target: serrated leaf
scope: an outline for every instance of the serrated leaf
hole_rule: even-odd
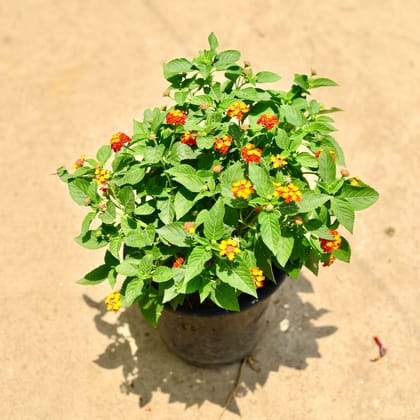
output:
[[[285,117],[287,122],[295,126],[301,126],[303,123],[303,116],[301,112],[294,107],[286,104],[285,104],[280,107]]]
[[[103,166],[111,156],[112,155],[112,151],[110,145],[103,145],[98,151],[96,155],[96,158],[102,165]]]
[[[275,256],[279,247],[279,243],[281,234],[279,221],[280,217],[280,213],[278,211],[268,212],[262,212],[258,214],[258,219],[260,226],[261,237],[264,243]]]
[[[138,268],[135,266],[131,264],[126,261],[124,261],[115,267],[115,268],[118,274],[120,274],[126,276],[134,276],[138,274]]]
[[[132,165],[128,170],[118,182],[119,185],[130,184],[130,185],[134,185],[140,182],[144,177],[146,172],[146,168],[139,166],[141,165]]]
[[[191,62],[184,58],[177,58],[170,61],[164,65],[165,69],[167,72],[176,74],[189,72],[191,69]]]
[[[204,103],[206,103],[212,106],[214,106],[214,103],[212,97],[208,95],[197,95],[193,97],[192,97],[190,102],[194,105],[198,105],[198,106]]]
[[[105,264],[99,266],[85,275],[83,278],[77,281],[78,284],[87,285],[93,285],[98,284],[102,282],[107,279],[109,271],[112,268]]]
[[[178,220],[188,213],[195,204],[194,199],[196,195],[188,190],[182,188],[177,191],[175,196],[174,203],[175,215],[177,220]]]
[[[334,197],[331,200],[331,209],[339,222],[351,233],[353,232],[353,228],[355,217],[354,209],[351,203],[346,200],[347,199]]]
[[[216,267],[216,273],[218,277],[221,281],[242,292],[246,293],[255,297],[257,297],[257,294],[253,279],[250,273],[249,268],[245,263],[238,258],[234,265],[222,264],[218,264]]]
[[[305,213],[316,209],[321,206],[329,200],[331,196],[313,191],[304,191],[301,197],[301,201],[297,203],[298,208],[300,213]]]
[[[322,151],[319,156],[318,160],[319,164],[319,173],[322,179],[327,185],[335,181],[336,177],[336,166],[333,158],[328,151]]]
[[[191,246],[189,238],[186,232],[184,231],[182,222],[176,222],[160,228],[156,230],[159,236],[163,241],[168,243],[174,245],[182,247],[187,247]]]
[[[228,67],[236,62],[240,59],[240,52],[235,50],[227,50],[217,54],[215,64],[216,69],[224,69]]]
[[[153,274],[153,281],[157,283],[162,283],[170,280],[173,279],[173,271],[171,268],[164,266],[158,266]]]
[[[239,311],[240,309],[236,292],[234,288],[225,283],[222,282],[216,286],[212,291],[210,295],[211,300],[217,305],[222,308],[227,310],[234,311]]]
[[[351,258],[351,248],[349,244],[345,238],[341,236],[341,245],[339,249],[337,250],[332,251],[333,256],[342,261],[349,263]]]
[[[204,247],[195,247],[192,251],[187,260],[184,280],[185,284],[198,275],[203,271],[205,267],[205,263],[212,257],[211,251],[207,251]]]
[[[134,277],[136,278],[131,279],[127,285],[125,291],[123,298],[123,303],[125,307],[132,305],[137,298],[142,294],[142,290],[144,285],[144,281],[138,277]]]
[[[258,72],[256,75],[256,82],[259,83],[270,83],[275,82],[281,79],[280,75],[276,74],[276,73],[268,71],[261,71],[263,72]]]
[[[300,153],[296,156],[296,161],[302,166],[306,168],[317,168],[318,166],[318,160],[312,155],[308,153],[304,152]]]
[[[287,262],[289,259],[292,253],[294,244],[294,237],[290,236],[285,236],[281,235],[279,239],[278,249],[275,255],[277,259],[277,260],[282,267],[285,267]]]
[[[208,42],[211,50],[216,50],[218,46],[218,40],[216,36],[213,32],[211,32],[208,38]]]
[[[79,205],[85,205],[85,200],[91,197],[90,184],[87,180],[79,178],[68,181],[68,187],[71,198]]]
[[[218,240],[222,238],[224,234],[223,221],[225,211],[223,202],[220,198],[211,208],[208,213],[204,221],[204,234],[207,239],[212,240]]]
[[[168,173],[173,177],[173,179],[182,185],[189,190],[193,192],[199,192],[204,188],[205,184],[204,180],[198,176],[196,170],[192,166],[185,164],[181,164],[166,171]]]
[[[134,195],[133,188],[129,186],[125,186],[118,192],[118,197],[121,203],[125,208],[125,213],[129,214],[133,213],[135,206],[135,197]]]
[[[116,238],[112,239],[109,245],[109,250],[112,255],[117,259],[121,258],[120,257],[120,255],[119,255],[121,247],[123,243],[123,240],[120,238]]]
[[[346,199],[352,206],[356,211],[362,210],[367,208],[374,204],[378,200],[379,196],[377,191],[370,187],[361,187],[353,186],[345,184],[340,192],[340,196]]]

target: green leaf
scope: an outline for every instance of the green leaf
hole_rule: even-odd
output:
[[[239,90],[234,91],[236,97],[242,99],[252,101],[259,101],[259,97],[258,92],[255,88],[251,87],[247,87]]]
[[[213,32],[211,32],[208,38],[208,42],[211,50],[216,50],[218,46],[218,40],[216,36]]]
[[[275,255],[277,259],[277,260],[282,267],[286,267],[285,266],[291,255],[293,250],[294,242],[294,237],[290,236],[280,236],[279,241],[279,246],[276,254]]]
[[[160,144],[156,146],[151,146],[145,147],[143,151],[144,155],[144,162],[147,163],[151,164],[160,163],[162,159],[165,150],[165,146],[162,144]]]
[[[250,273],[249,268],[245,263],[245,262],[238,257],[235,264],[232,266],[228,264],[217,264],[216,269],[216,273],[218,277],[221,281],[242,292],[246,293],[255,297],[257,297],[257,294],[253,279]]]
[[[275,82],[281,79],[281,77],[277,74],[273,72],[267,71],[261,71],[263,72],[258,72],[256,75],[256,82],[259,83],[270,83]]]
[[[164,224],[168,224],[172,222],[173,222],[174,216],[175,216],[175,212],[173,204],[173,199],[170,195],[167,199],[158,200],[156,204],[157,208],[159,211],[158,215]]]
[[[193,192],[198,192],[202,191],[203,187],[205,186],[205,182],[202,178],[198,176],[196,170],[192,166],[185,164],[181,164],[166,171],[168,173],[173,177],[175,181],[179,183],[189,190]]]
[[[267,195],[271,195],[274,191],[274,186],[272,181],[267,171],[259,165],[255,163],[249,163],[249,177],[255,189],[259,196],[266,198]]]
[[[96,155],[96,159],[103,165],[101,165],[102,167],[111,156],[112,155],[112,151],[110,145],[103,145],[98,151]]]
[[[120,274],[126,276],[134,276],[138,274],[138,268],[131,264],[126,261],[124,261],[115,267],[115,268],[118,274]]]
[[[280,107],[285,117],[287,122],[295,126],[301,126],[303,123],[303,116],[301,112],[295,108],[289,105],[285,104]]]
[[[224,233],[223,222],[225,211],[223,202],[220,198],[211,208],[207,214],[206,218],[204,220],[204,234],[207,239],[212,240],[217,240],[221,239]]]
[[[331,209],[339,222],[351,233],[353,232],[353,228],[355,217],[354,209],[351,203],[346,200],[347,199],[342,198],[332,197],[331,200]]]
[[[379,196],[377,191],[370,187],[363,187],[353,186],[345,184],[340,192],[340,196],[344,198],[349,202],[356,211],[362,210],[367,208],[374,204],[378,200]]]
[[[189,237],[183,228],[183,222],[176,222],[160,228],[156,231],[161,239],[165,242],[173,245],[183,247],[187,247],[191,246]]]
[[[199,137],[196,139],[197,145],[197,147],[200,149],[212,149],[214,144],[214,138],[210,137]]]
[[[148,202],[145,202],[145,203],[139,206],[136,206],[134,213],[136,215],[148,215],[153,214],[156,209]]]
[[[349,244],[345,238],[341,237],[341,245],[339,249],[337,250],[332,251],[333,256],[340,260],[348,263],[350,262],[351,254],[351,248]]]
[[[109,272],[107,278],[109,283],[112,289],[113,288],[114,288],[116,284],[117,280],[117,273],[115,269],[116,268],[112,268]]]
[[[153,267],[153,256],[150,254],[148,254],[139,260],[138,265],[138,269],[140,274],[145,277],[149,277]]]
[[[142,290],[144,285],[144,281],[141,279],[137,277],[135,277],[130,280],[126,287],[123,300],[123,304],[127,307],[133,304],[136,299],[142,294]]]
[[[177,192],[175,196],[174,203],[175,214],[177,220],[181,218],[188,213],[190,209],[194,206],[194,199],[196,194],[192,193],[186,189],[180,188]]]
[[[183,73],[187,73],[192,70],[191,69],[192,65],[191,62],[184,58],[177,58],[172,60],[164,65],[165,71],[176,74]]]
[[[92,222],[95,218],[96,214],[96,212],[89,212],[84,218],[82,224],[81,231],[81,235],[82,235],[86,234],[89,230]]]
[[[146,171],[147,170],[139,165],[132,165],[128,170],[118,182],[120,186],[121,185],[127,184],[134,185],[138,183],[144,178]]]
[[[260,226],[261,237],[264,243],[273,254],[276,255],[278,251],[279,247],[281,234],[279,221],[280,217],[280,213],[278,211],[268,212],[265,211],[258,214],[258,219]]]
[[[87,285],[93,285],[98,284],[102,282],[107,279],[109,271],[110,271],[111,267],[105,264],[99,266],[85,275],[83,278],[77,281],[78,284]]]
[[[235,50],[227,50],[217,54],[215,64],[216,69],[220,70],[228,67],[236,62],[240,59],[240,52]]]
[[[291,141],[289,137],[288,136],[286,131],[282,129],[278,129],[275,137],[275,141],[277,145],[280,149],[286,150],[289,149],[289,148]]]
[[[118,197],[121,202],[121,203],[125,208],[125,212],[128,214],[134,213],[133,212],[135,208],[135,198],[133,190],[133,188],[129,186],[124,186],[119,192]]]
[[[201,273],[205,269],[205,264],[208,260],[212,258],[212,254],[211,251],[207,251],[204,247],[199,246],[194,248],[188,258],[186,265],[186,269],[185,273],[184,282],[188,282],[195,277]]]
[[[71,198],[79,205],[85,205],[85,201],[87,198],[91,199],[91,192],[90,188],[91,184],[87,180],[80,178],[76,178],[68,182],[68,187]]]
[[[271,254],[262,240],[260,236],[256,242],[255,249],[255,256],[258,267],[263,270],[265,274],[270,280],[274,281],[274,274],[272,269],[272,265]]]
[[[171,268],[164,266],[158,266],[153,274],[153,281],[157,283],[162,283],[170,280],[173,279],[173,271]]]
[[[112,255],[117,259],[121,258],[120,257],[120,255],[119,255],[121,247],[123,243],[123,240],[120,238],[116,238],[112,239],[109,245],[109,250]]]
[[[178,91],[174,93],[174,98],[178,105],[183,105],[185,101],[189,94],[189,92],[187,91]]]
[[[297,203],[298,209],[299,207],[299,212],[304,213],[312,211],[321,206],[329,200],[331,196],[324,194],[319,193],[311,190],[304,192],[301,197],[301,201]]]
[[[192,97],[190,102],[194,105],[198,105],[198,106],[204,103],[208,103],[209,105],[214,106],[214,103],[212,97],[208,95],[198,95],[193,97]]]
[[[99,213],[99,218],[106,224],[110,224],[114,223],[116,216],[116,208],[115,204],[111,201],[109,199],[106,204],[106,208],[104,213]]]
[[[315,79],[309,79],[309,88],[315,88],[325,86],[337,86],[337,83],[330,79],[326,78],[317,78]]]
[[[303,226],[313,235],[317,236],[318,238],[329,239],[333,240],[333,237],[330,232],[330,230],[321,220],[317,219],[313,219],[308,221]]]
[[[69,172],[68,171],[65,167],[62,166],[58,168],[57,167],[56,174],[60,179],[62,181],[67,183],[70,176]]]
[[[296,161],[302,166],[306,168],[317,168],[318,166],[318,160],[312,155],[308,153],[304,152],[300,153],[296,156]]]
[[[129,232],[124,239],[124,242],[127,246],[135,248],[139,248],[141,249],[145,247],[153,244],[155,233],[155,228],[153,225],[149,225],[144,229],[137,229]]]
[[[237,295],[235,289],[225,283],[222,282],[216,286],[212,291],[210,295],[210,298],[215,304],[224,309],[232,311],[240,311]]]
[[[107,239],[105,239],[102,235],[99,230],[94,231],[90,230],[84,234],[80,234],[79,236],[74,239],[77,243],[85,248],[90,249],[98,249],[103,247],[107,245],[108,243]]]
[[[328,151],[322,151],[320,154],[318,159],[319,163],[319,173],[322,179],[327,185],[335,181],[336,177],[336,166],[333,158]]]
[[[165,306],[161,303],[161,299],[158,291],[153,288],[149,288],[145,294],[144,291],[139,300],[139,306],[143,316],[150,323],[154,326],[156,326],[163,310]]]

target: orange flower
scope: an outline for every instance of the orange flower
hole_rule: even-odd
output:
[[[241,150],[242,158],[248,163],[252,162],[259,163],[260,163],[261,158],[262,154],[262,150],[258,148],[257,147],[256,149],[254,144],[246,144]]]
[[[330,229],[330,232],[333,237],[333,239],[327,239],[319,238],[320,242],[321,242],[321,246],[325,253],[326,252],[330,252],[334,250],[338,250],[341,246],[341,241],[342,243],[341,237],[337,231],[335,230]]]
[[[265,279],[265,277],[262,270],[257,267],[252,267],[254,268],[250,268],[250,272],[255,284],[256,288],[259,288],[263,286],[263,283]]]
[[[232,118],[235,117],[240,121],[243,119],[245,114],[249,112],[250,109],[249,105],[248,105],[243,102],[238,101],[234,101],[228,108],[227,111],[227,115]]]
[[[190,131],[187,131],[181,138],[181,143],[186,144],[190,146],[192,146],[196,145],[196,140],[197,134]]]
[[[178,257],[174,263],[173,262],[173,267],[177,268],[181,266],[184,261],[184,258],[183,257],[179,257],[179,259]]]
[[[256,123],[264,126],[269,130],[273,128],[274,128],[274,126],[279,124],[279,120],[278,119],[275,115],[268,113],[261,115],[257,121],[258,122]]]
[[[84,165],[85,160],[86,156],[84,154],[80,156],[79,159],[76,160],[72,166],[73,169],[76,169]]]
[[[238,243],[233,239],[231,238],[226,240],[222,240],[219,245],[219,255],[222,256],[226,256],[230,261],[234,261],[235,256],[241,252],[238,246]]]
[[[287,165],[287,161],[286,161],[285,157],[280,154],[276,154],[278,155],[272,156],[271,155],[270,159],[274,168],[281,168]]]
[[[110,311],[112,310],[115,313],[119,312],[118,311],[121,307],[122,306],[120,294],[118,291],[109,294],[105,300],[106,309]]]
[[[121,132],[117,132],[119,133],[114,134],[111,139],[110,142],[111,147],[114,152],[119,152],[123,146],[131,141],[131,138],[125,134]]]
[[[298,202],[300,202],[302,193],[297,186],[295,186],[292,182],[285,186],[282,186],[281,183],[277,182],[273,182],[274,186],[275,186],[275,190],[273,194],[274,196],[283,198],[287,204],[293,201]]]
[[[169,111],[166,116],[166,122],[167,124],[178,125],[183,125],[186,123],[187,115],[183,110],[175,109],[170,111]]]
[[[214,142],[214,149],[218,151],[223,154],[227,153],[233,141],[233,139],[230,135],[226,135],[221,138],[216,138]]]
[[[233,194],[236,198],[240,198],[247,199],[249,198],[249,195],[253,194],[255,191],[250,181],[244,179],[242,180],[234,183],[231,187]]]

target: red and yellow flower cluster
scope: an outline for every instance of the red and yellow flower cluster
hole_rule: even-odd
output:
[[[244,115],[250,111],[250,109],[249,105],[248,105],[243,102],[237,101],[236,101],[230,105],[227,110],[227,115],[232,118],[235,117],[240,121],[244,118]]]
[[[257,267],[252,267],[254,268],[250,268],[250,272],[254,282],[256,288],[261,288],[265,279],[265,277],[262,270]]]
[[[100,188],[102,192],[106,192],[107,188],[108,180],[110,176],[109,171],[106,169],[102,169],[98,166],[95,170],[95,177],[97,181],[97,185],[102,187]]]
[[[122,306],[120,293],[117,291],[109,294],[105,300],[106,310],[111,311],[112,310],[116,314],[121,307]]]
[[[183,110],[175,109],[169,111],[166,116],[166,122],[167,124],[178,125],[185,125],[187,117],[187,115]]]
[[[328,261],[322,264],[324,267],[329,266],[335,261],[335,257],[331,253],[332,251],[337,250],[341,247],[342,240],[340,235],[337,230],[330,229],[330,232],[333,237],[333,239],[328,239],[320,238],[321,247],[325,253],[330,253]]]
[[[244,179],[239,181],[232,184],[231,188],[232,194],[233,192],[234,197],[239,198],[248,199],[250,195],[254,193],[255,191],[250,181]]]
[[[83,166],[85,161],[86,155],[83,154],[76,160],[72,166],[73,169],[77,169],[82,166]]]
[[[173,267],[177,268],[181,266],[183,264],[184,260],[184,258],[183,257],[179,257],[179,259],[178,257],[174,263],[173,262]]]
[[[232,145],[233,139],[230,135],[226,135],[221,138],[216,138],[214,142],[214,150],[218,151],[223,154],[227,153],[231,145]]]
[[[246,144],[241,150],[241,154],[243,159],[248,163],[252,162],[259,163],[260,163],[262,154],[262,150],[258,148],[256,148],[254,144]]]
[[[231,238],[226,240],[222,240],[219,245],[219,255],[221,256],[225,256],[229,259],[227,260],[233,261],[236,255],[240,253],[241,251],[238,246],[238,243],[233,239]]]
[[[111,139],[110,142],[111,147],[114,152],[119,152],[123,146],[131,141],[131,138],[125,134],[121,132],[117,132],[119,133],[114,134]]]
[[[283,198],[287,204],[293,201],[296,202],[300,202],[301,200],[302,193],[297,186],[292,183],[290,183],[286,186],[282,186],[281,183],[277,182],[273,182],[274,186],[275,186],[275,190],[273,194],[274,196]]]
[[[196,141],[197,133],[192,133],[191,131],[187,131],[181,138],[181,143],[186,144],[190,146],[192,146],[196,145]]]
[[[285,157],[280,154],[276,154],[278,155],[272,156],[271,155],[270,159],[274,168],[281,168],[287,165],[287,161],[286,161]]]
[[[268,113],[261,115],[257,121],[257,124],[265,126],[268,129],[266,130],[270,130],[280,123],[278,119],[275,115]]]
[[[183,230],[188,233],[191,234],[195,233],[195,222],[189,221],[187,222],[185,222],[183,226]]]

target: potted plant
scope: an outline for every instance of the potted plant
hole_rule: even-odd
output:
[[[208,39],[210,47],[191,60],[177,58],[164,65],[164,75],[170,86],[163,94],[174,101],[172,106],[145,110],[142,121],[134,120],[133,134],[116,133],[92,158],[79,157],[70,171],[61,166],[56,173],[68,186],[70,195],[76,203],[89,209],[76,242],[88,249],[104,248],[104,263],[84,276],[78,283],[92,286],[107,280],[113,290],[106,300],[107,308],[116,312],[123,306],[138,305],[145,318],[154,325],[160,324],[162,332],[173,336],[163,338],[181,357],[198,364],[223,363],[239,359],[255,345],[269,296],[286,274],[296,279],[304,266],[317,275],[319,266],[330,266],[335,260],[350,261],[350,245],[343,235],[344,229],[352,234],[355,212],[371,206],[378,198],[378,193],[359,178],[351,176],[345,167],[343,151],[332,135],[335,130],[330,115],[339,108],[326,108],[311,96],[312,90],[323,86],[336,86],[332,80],[311,75],[296,74],[290,90],[263,89],[262,84],[277,82],[281,77],[270,71],[254,72],[249,63],[239,64],[240,52],[233,50],[218,52],[218,40],[212,32]],[[209,348],[221,338],[214,334],[228,327],[224,337],[240,346],[223,359],[219,349]],[[214,323],[206,329],[203,317],[197,314],[206,314]],[[236,324],[230,330],[224,315],[230,315]],[[193,357],[185,352],[194,345],[200,345]],[[255,319],[248,319],[250,308],[256,308]],[[195,311],[188,322],[184,317],[188,311]],[[203,338],[204,331],[210,332],[210,339]]]

